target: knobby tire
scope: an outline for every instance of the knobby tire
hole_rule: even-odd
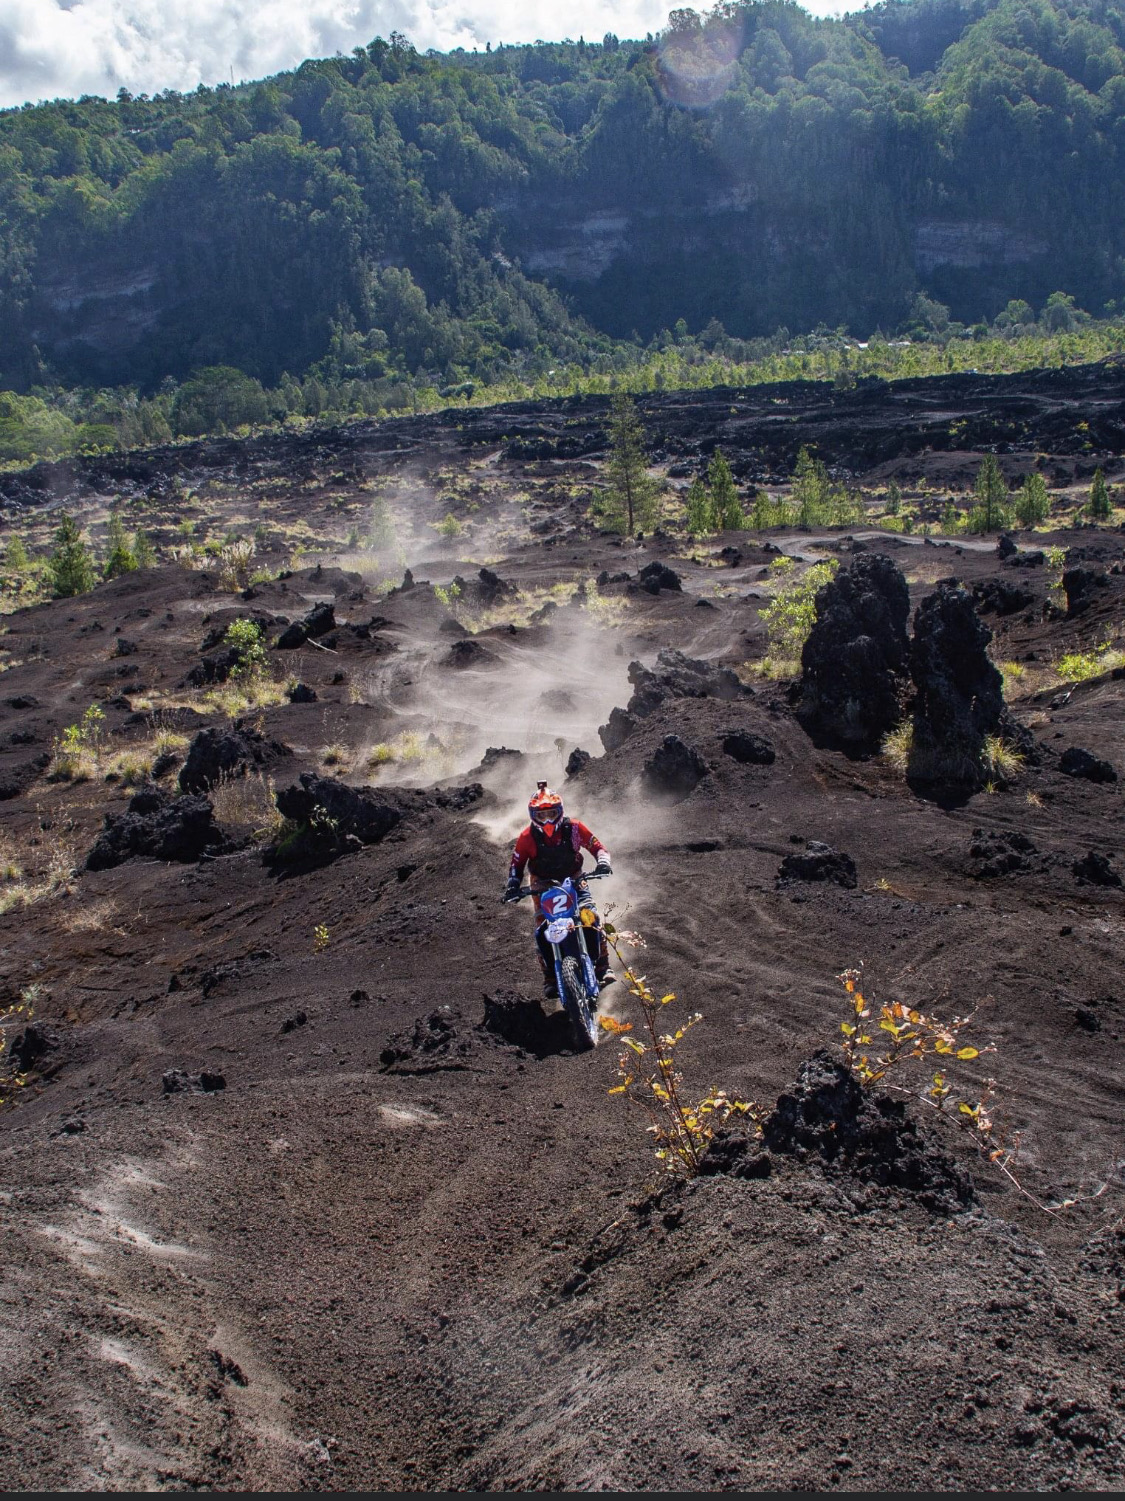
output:
[[[571,956],[561,959],[562,1003],[570,1022],[576,1047],[580,1050],[587,1050],[595,1046],[596,1039],[596,1023],[593,1007],[587,997],[581,963],[577,958]]]

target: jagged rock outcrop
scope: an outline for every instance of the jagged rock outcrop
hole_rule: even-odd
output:
[[[199,731],[192,741],[179,778],[179,786],[186,794],[206,791],[224,779],[244,776],[292,754],[290,748],[281,742],[268,739],[258,731],[237,724],[230,728],[208,727]]]
[[[290,650],[298,649],[311,639],[318,639],[336,629],[334,606],[331,602],[321,602],[314,605],[302,620],[289,624],[276,641],[276,650]]]
[[[427,791],[400,788],[381,790],[366,786],[354,787],[335,779],[302,772],[297,783],[275,793],[278,810],[293,826],[267,853],[270,860],[280,864],[323,860],[382,840],[409,814],[435,809],[461,811],[474,805],[485,793],[480,782],[456,788]]]
[[[771,1154],[819,1159],[828,1166],[844,1170],[869,1183],[909,1191],[932,1209],[949,1212],[969,1206],[973,1198],[971,1182],[942,1150],[927,1142],[908,1113],[905,1102],[864,1088],[845,1066],[820,1049],[799,1067],[796,1081],[778,1099],[776,1107],[763,1125],[762,1143]]]
[[[1089,851],[1085,856],[1075,859],[1072,865],[1073,873],[1080,884],[1089,884],[1120,889],[1123,884],[1122,878],[1108,857],[1100,852]]]
[[[1008,730],[1000,674],[987,655],[993,632],[979,619],[968,592],[953,583],[943,583],[916,608],[910,666],[916,689],[913,743],[910,756],[910,774],[921,782],[978,787],[985,779],[985,738]]]
[[[651,594],[659,594],[662,589],[674,592],[682,592],[682,582],[680,577],[672,568],[654,559],[640,570],[638,578],[638,588]]]
[[[646,718],[669,699],[711,697],[732,702],[746,692],[733,670],[698,659],[692,659],[675,649],[660,650],[653,668],[647,668],[637,660],[629,664],[628,676],[634,690],[627,707],[628,712],[639,718]]]
[[[613,707],[607,724],[600,727],[598,733],[604,749],[608,753],[620,748],[636,731],[639,721],[630,713],[618,707]]]
[[[1085,613],[1096,600],[1100,591],[1108,586],[1109,580],[1103,569],[1077,566],[1064,571],[1062,578],[1062,584],[1067,600],[1067,617],[1072,618]]]
[[[969,852],[969,874],[977,879],[993,879],[1012,874],[1044,869],[1046,863],[1029,837],[1016,830],[978,828],[973,830]]]
[[[733,731],[725,734],[722,744],[723,752],[741,764],[748,765],[772,765],[777,757],[775,751],[769,740],[747,731]]]
[[[633,691],[626,709],[613,708],[608,723],[598,730],[605,751],[610,752],[620,747],[636,730],[640,721],[648,717],[670,699],[712,697],[731,702],[752,691],[743,687],[734,671],[699,659],[692,659],[674,648],[659,651],[653,667],[647,668],[639,660],[629,663],[628,675]]]
[[[709,772],[708,765],[698,750],[673,734],[665,736],[660,746],[644,765],[644,781],[649,791],[656,794],[681,799],[687,796]]]
[[[499,660],[497,654],[472,637],[454,641],[448,652],[442,660],[443,665],[461,669],[487,666],[495,663]]]
[[[1061,754],[1060,761],[1060,770],[1068,776],[1101,784],[1111,784],[1117,782],[1117,772],[1110,762],[1098,758],[1088,751],[1079,747],[1070,747]]]
[[[799,716],[808,730],[836,743],[873,750],[901,717],[902,699],[909,686],[907,624],[909,609],[908,588],[900,568],[887,556],[864,553],[816,593],[816,619],[803,649]]]
[[[160,787],[145,787],[132,796],[125,813],[105,815],[103,830],[98,836],[86,860],[86,870],[97,871],[112,868],[138,856],[185,863],[195,862],[205,853],[220,850],[224,844],[223,834],[214,824],[214,811],[210,800],[203,796],[175,796]]]
[[[566,764],[565,770],[568,777],[575,777],[581,774],[586,765],[593,759],[591,754],[578,746],[571,751]]]
[[[1014,584],[1005,579],[991,578],[973,585],[973,597],[980,613],[994,613],[1001,616],[1013,614],[1034,603],[1034,594],[1028,589],[1018,584]]]

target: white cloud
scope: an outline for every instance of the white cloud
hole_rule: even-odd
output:
[[[113,97],[122,85],[136,93],[172,88],[188,91],[198,84],[255,79],[298,65],[303,59],[344,52],[398,29],[421,50],[559,38],[564,34],[598,41],[609,30],[626,39],[661,29],[670,7],[667,0],[628,0],[610,5],[592,0],[573,0],[561,20],[558,7],[541,0],[345,0],[147,0],[0,0],[0,106],[87,93]],[[814,0],[809,8],[822,15],[842,8],[837,0]]]

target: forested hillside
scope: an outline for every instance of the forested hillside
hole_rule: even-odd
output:
[[[676,327],[744,338],[844,323],[859,336],[904,325],[922,292],[966,323],[993,319],[1015,298],[1039,308],[1060,289],[1097,316],[1125,297],[1125,17],[1104,0],[892,0],[842,20],[815,20],[788,0],[723,4],[705,17],[678,10],[660,38],[500,47],[482,54],[420,55],[400,36],[253,85],[30,107],[0,113],[0,384],[23,392],[38,384],[132,385],[147,393],[206,367],[228,366],[276,387],[310,372],[368,383],[389,401],[393,384],[420,374],[437,385],[543,372],[558,362],[588,364],[619,341]]]

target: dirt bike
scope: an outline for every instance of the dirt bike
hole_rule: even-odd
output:
[[[537,932],[553,955],[558,993],[570,1023],[575,1045],[580,1051],[594,1048],[598,1038],[597,1005],[600,989],[595,970],[599,928],[597,917],[591,908],[580,908],[579,893],[573,880],[567,878],[539,893],[543,919]],[[591,871],[581,874],[580,881],[600,879],[608,873]],[[522,887],[514,900],[532,895],[532,887]]]

